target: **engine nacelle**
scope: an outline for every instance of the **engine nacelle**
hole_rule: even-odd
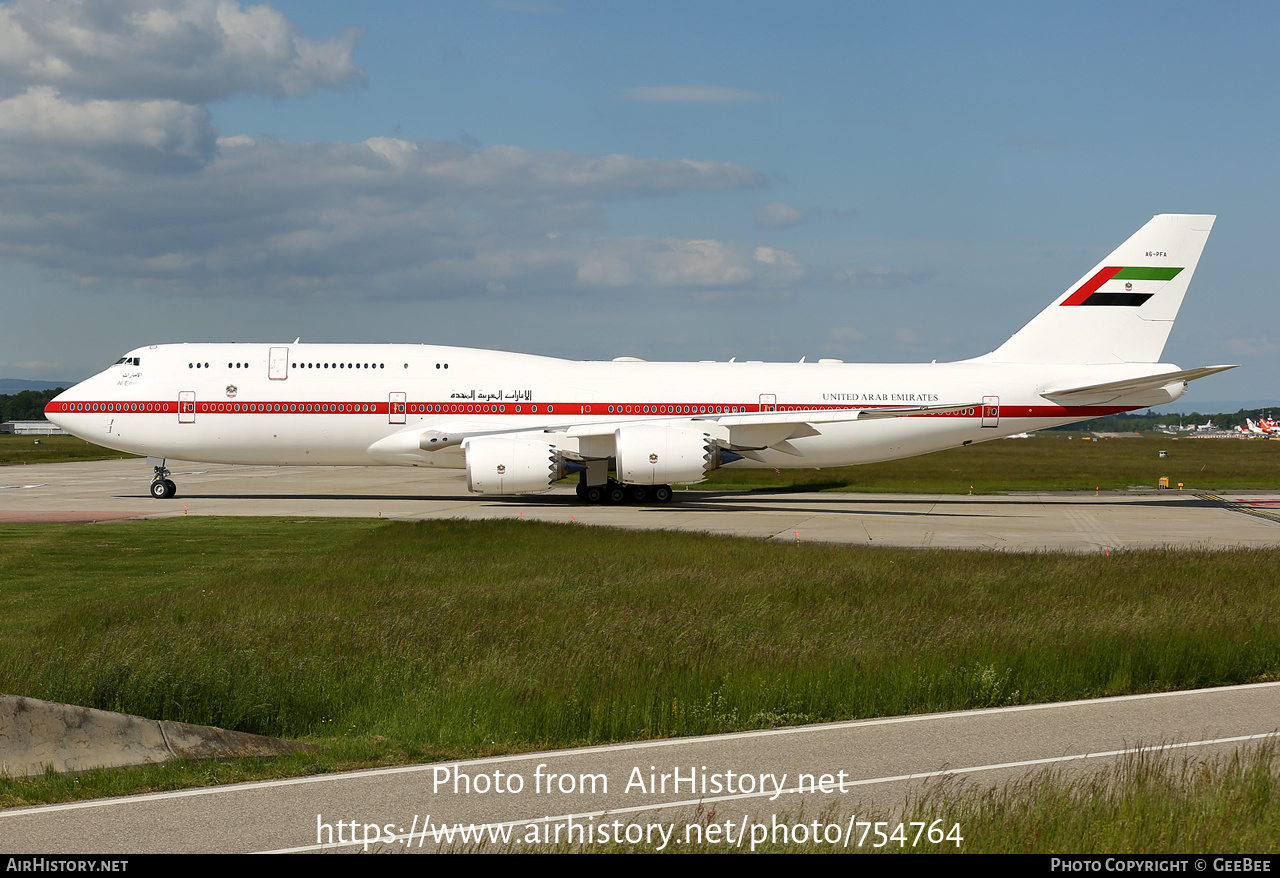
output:
[[[542,438],[507,435],[473,437],[462,442],[465,458],[468,490],[475,493],[488,494],[509,494],[546,491],[554,481],[567,476],[567,463],[556,445]]]
[[[717,468],[724,462],[722,450],[709,434],[698,430],[640,425],[621,428],[615,431],[616,468],[619,480],[625,483],[647,485],[690,483],[702,481],[708,471]]]

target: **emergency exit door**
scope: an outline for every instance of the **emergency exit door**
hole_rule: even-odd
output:
[[[981,427],[989,427],[998,427],[1000,414],[998,396],[983,396],[982,417]]]
[[[406,424],[407,399],[407,394],[403,392],[391,392],[389,395],[389,423],[394,424]]]
[[[269,380],[285,380],[288,376],[288,359],[289,349],[286,347],[271,347],[269,354]]]

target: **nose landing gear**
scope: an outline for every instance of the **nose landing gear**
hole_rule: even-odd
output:
[[[171,499],[176,496],[176,484],[168,478],[171,472],[165,467],[163,459],[156,465],[153,458],[147,461],[153,464],[154,476],[150,486],[150,495],[156,499]]]

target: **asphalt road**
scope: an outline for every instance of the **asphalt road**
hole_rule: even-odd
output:
[[[1268,684],[884,719],[706,737],[656,741],[293,779],[0,812],[0,846],[12,853],[252,852],[365,849],[396,852],[436,851],[435,828],[486,824],[497,835],[510,826],[508,848],[518,850],[528,838],[568,840],[571,825],[593,842],[645,832],[657,843],[687,844],[714,824],[714,843],[748,849],[753,834],[817,820],[826,837],[845,836],[852,816],[854,844],[863,833],[855,821],[900,820],[905,801],[935,790],[923,815],[951,834],[957,821],[936,793],[947,784],[968,783],[987,787],[1043,770],[1088,771],[1131,756],[1138,748],[1164,748],[1171,759],[1202,759],[1275,736],[1280,722],[1280,684]]]
[[[1280,524],[1275,492],[1239,492],[1211,496],[1192,492],[1162,491],[962,495],[678,491],[676,501],[666,506],[583,506],[568,487],[537,495],[485,497],[467,493],[462,473],[406,468],[307,468],[234,466],[169,462],[180,493],[172,500],[153,500],[146,494],[151,472],[140,459],[0,468],[0,521],[85,521],[185,515],[231,515],[486,519],[514,517],[615,527],[713,532],[753,538],[932,548],[982,548],[1011,551],[1063,550],[1089,552],[1161,546],[1212,547],[1280,545]]]

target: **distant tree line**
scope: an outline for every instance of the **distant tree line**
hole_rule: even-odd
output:
[[[1250,410],[1241,410],[1235,413],[1198,413],[1182,414],[1150,411],[1127,413],[1100,417],[1086,421],[1049,429],[1059,431],[1131,432],[1154,431],[1159,424],[1176,429],[1180,423],[1189,429],[1191,425],[1201,425],[1212,420],[1214,426],[1227,430],[1244,425],[1247,419],[1258,421],[1260,417],[1269,416],[1278,409],[1262,408]]]
[[[0,394],[0,421],[25,420],[44,420],[44,409],[46,404],[63,391],[63,387],[53,389],[45,390],[24,390],[14,394]]]

